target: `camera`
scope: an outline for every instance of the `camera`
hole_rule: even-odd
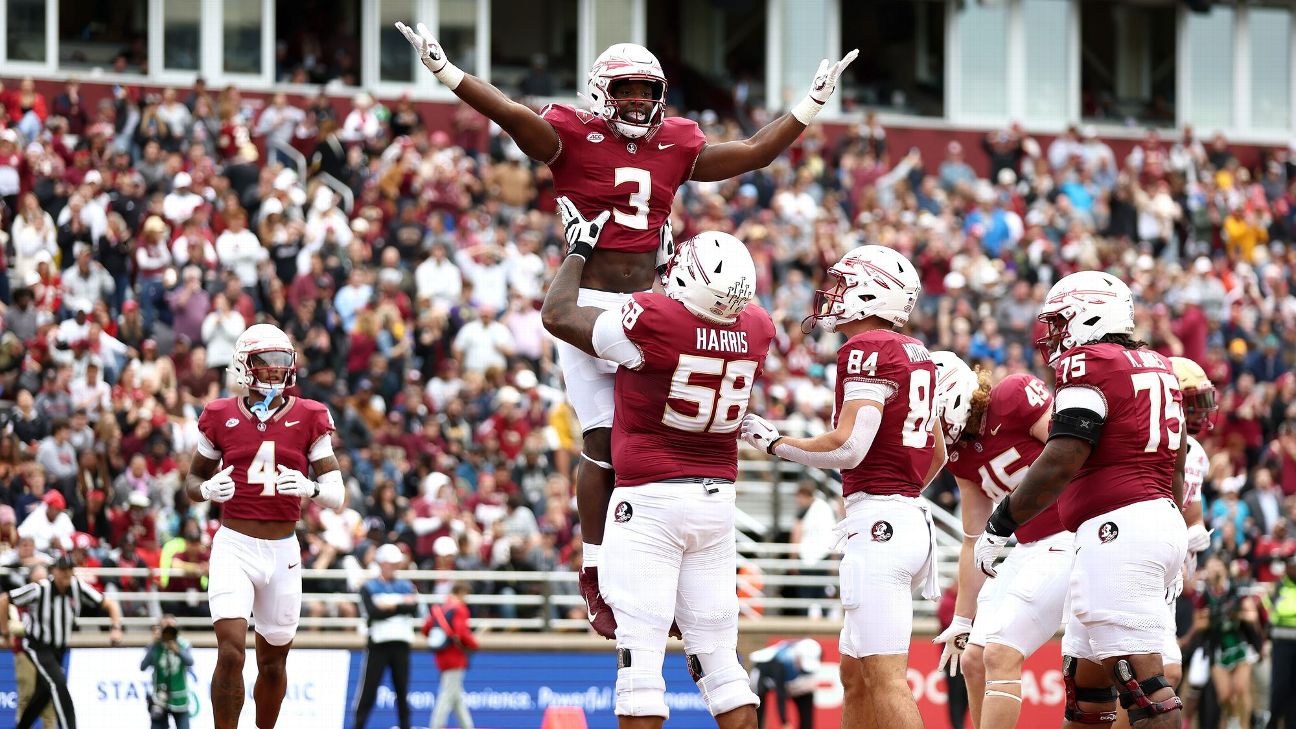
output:
[[[161,639],[164,641],[173,641],[178,639],[178,627],[173,625],[169,625],[162,628],[161,633]]]

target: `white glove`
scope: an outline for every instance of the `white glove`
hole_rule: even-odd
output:
[[[974,547],[974,564],[986,575],[992,578],[998,575],[994,565],[1008,542],[1010,538],[996,536],[985,530],[978,538]]]
[[[558,211],[565,230],[565,236],[568,242],[567,255],[578,255],[588,260],[610,215],[610,211],[604,211],[592,221],[587,221],[567,196],[561,196],[556,199]]]
[[[449,63],[443,48],[423,23],[417,23],[417,32],[399,21],[394,25],[417,52],[422,63],[445,85],[453,91],[462,80],[464,75],[463,71]]]
[[[971,620],[962,616],[955,615],[950,626],[943,631],[940,635],[933,639],[934,644],[945,644],[938,665],[938,670],[943,670],[948,662],[951,675],[958,675],[960,657],[966,647],[968,638],[973,625]]]
[[[1203,551],[1210,547],[1213,530],[1209,530],[1202,524],[1198,523],[1188,527],[1187,532],[1187,548],[1190,553],[1198,553]]]
[[[841,61],[830,64],[829,59],[823,59],[817,71],[807,96],[793,107],[790,113],[802,123],[808,126],[822,109],[835,90],[839,78],[843,71],[858,55],[858,49],[850,51]]]
[[[772,444],[781,437],[776,428],[768,421],[761,417],[754,414],[748,413],[743,418],[740,425],[740,439],[757,449],[768,453]]]
[[[1166,603],[1169,605],[1174,605],[1184,589],[1184,579],[1182,567],[1175,576],[1174,580],[1171,585],[1167,588],[1166,595]]]
[[[200,495],[206,500],[221,503],[229,501],[235,493],[235,484],[230,475],[234,467],[232,464],[227,466],[200,485]]]
[[[846,68],[858,55],[858,49],[853,49],[839,61],[830,65],[829,59],[823,59],[817,71],[808,95],[820,104],[825,104],[835,90],[839,78]]]
[[[278,469],[279,473],[276,483],[276,491],[279,495],[301,497],[313,497],[315,492],[315,484],[299,471],[279,464]]]

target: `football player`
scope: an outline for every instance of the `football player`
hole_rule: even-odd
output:
[[[1188,433],[1186,454],[1182,472],[1183,490],[1182,512],[1187,525],[1188,553],[1183,570],[1190,579],[1196,572],[1197,556],[1211,545],[1211,531],[1204,525],[1201,490],[1210,463],[1204,449],[1193,436],[1213,429],[1213,418],[1218,409],[1215,399],[1215,389],[1203,369],[1191,359],[1180,357],[1169,357],[1183,395],[1182,405]],[[1183,657],[1177,631],[1175,602],[1171,602],[1162,653],[1166,679],[1173,686],[1177,688],[1182,678]],[[1120,729],[1130,726],[1127,712],[1121,712],[1114,727]],[[1185,703],[1191,704],[1191,696]]]
[[[907,658],[912,625],[912,589],[921,583],[924,598],[936,599],[935,538],[928,503],[919,494],[944,463],[944,440],[935,430],[935,369],[928,351],[920,341],[895,331],[906,323],[922,288],[916,269],[902,254],[882,246],[868,245],[854,249],[828,270],[829,289],[817,291],[809,323],[816,322],[849,338],[838,352],[834,430],[812,438],[783,438],[769,422],[751,413],[743,421],[742,436],[751,446],[811,467],[841,469],[847,516],[838,527],[847,540],[840,568],[840,596],[845,614],[840,640],[844,727],[917,729],[923,724],[906,680]]]
[[[302,595],[301,547],[294,534],[304,496],[328,509],[342,505],[346,493],[330,440],[335,426],[325,404],[284,394],[296,381],[296,352],[287,334],[271,324],[255,324],[238,337],[229,369],[233,385],[247,390],[249,394],[212,400],[203,410],[198,422],[200,437],[185,486],[192,502],[211,501],[221,504],[222,525],[212,540],[207,598],[218,644],[218,658],[210,686],[215,729],[236,729],[244,702],[244,648],[249,616],[255,616],[257,678],[253,691],[257,727],[274,727],[287,686],[285,662],[298,626]],[[315,482],[304,475],[309,467],[316,473]]]
[[[705,232],[680,244],[667,269],[664,293],[637,292],[617,311],[579,305],[579,280],[610,214],[586,222],[570,199],[558,198],[559,210],[567,229],[569,252],[552,285],[542,313],[548,331],[587,353],[616,363],[613,465],[617,478],[608,512],[599,587],[615,615],[618,662],[615,711],[621,727],[660,727],[669,714],[662,671],[666,641],[673,617],[682,633],[689,668],[709,709],[722,729],[755,729],[757,699],[736,654],[738,617],[734,523],[738,430],[775,332],[771,317],[754,302],[755,267],[743,243],[727,233]]]
[[[528,156],[551,167],[557,195],[566,196],[586,217],[610,210],[612,216],[582,274],[579,304],[618,312],[632,293],[648,291],[671,255],[669,217],[676,190],[688,180],[719,181],[765,167],[781,154],[814,119],[834,91],[839,76],[858,54],[854,49],[837,63],[822,61],[808,93],[793,109],[744,140],[709,145],[695,121],[665,115],[667,80],[656,57],[642,46],[626,43],[612,45],[595,60],[585,84],[588,110],[553,103],[539,113],[508,98],[492,85],[455,67],[427,28],[420,23],[416,29],[396,23],[427,68],[463,101],[499,125]],[[611,460],[614,366],[560,340],[558,350],[566,391],[583,431],[582,465],[577,477],[577,499],[584,546],[580,586],[596,631],[611,639],[615,627],[597,592],[597,571],[606,511],[614,478]]]
[[[961,664],[967,683],[973,725],[983,729],[1009,729],[1015,726],[1021,710],[1021,671],[1024,660],[1051,638],[1061,624],[1071,572],[1073,535],[1063,527],[1054,505],[1017,530],[1018,545],[999,569],[999,577],[987,586],[984,575],[974,566],[973,547],[994,505],[1017,486],[1047,441],[1053,396],[1042,380],[1029,374],[1013,374],[991,388],[987,370],[974,371],[950,351],[931,352],[937,371],[937,414],[945,436],[949,456],[946,468],[955,478],[960,490],[964,540],[959,560],[959,587],[953,623],[933,642],[944,645],[940,668],[948,661],[956,674]]]
[[[974,548],[975,563],[990,577],[996,574],[994,564],[1008,539],[1018,528],[1056,502],[1063,526],[1076,533],[1068,617],[1062,646],[1067,725],[1110,725],[1115,719],[1117,698],[1127,710],[1133,727],[1180,727],[1182,703],[1163,674],[1162,654],[1169,615],[1167,607],[1183,584],[1179,573],[1187,552],[1187,530],[1180,510],[1182,482],[1175,476],[1184,464],[1185,426],[1179,382],[1168,359],[1133,339],[1133,298],[1125,283],[1104,272],[1086,271],[1065,276],[1051,288],[1039,317],[1048,330],[1036,345],[1056,372],[1054,408],[1049,439],[1017,488],[996,506]]]

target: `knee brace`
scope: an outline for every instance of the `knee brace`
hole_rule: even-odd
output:
[[[1154,716],[1182,709],[1182,702],[1179,697],[1173,695],[1169,698],[1158,702],[1150,700],[1149,695],[1165,688],[1173,688],[1161,673],[1139,682],[1134,673],[1129,660],[1121,659],[1115,665],[1116,674],[1123,690],[1119,694],[1121,706],[1127,710],[1131,725]]]
[[[1114,687],[1100,688],[1078,687],[1075,683],[1075,676],[1079,660],[1073,656],[1063,655],[1063,673],[1065,696],[1065,704],[1064,715],[1066,720],[1083,724],[1108,724],[1116,720],[1117,714],[1114,708],[1108,711],[1082,711],[1079,707],[1079,701],[1104,704],[1116,702],[1117,692]]]
[[[748,675],[743,668],[734,650],[722,648],[706,654],[691,654],[687,656],[688,667],[713,717],[728,712],[745,705],[758,705],[758,700],[751,688]]]
[[[996,697],[1003,697],[1015,700],[1019,703],[1023,702],[1020,694],[1012,694],[1002,690],[988,688],[993,685],[1015,685],[1020,693],[1021,687],[1021,679],[1012,680],[1001,679],[999,680],[986,680],[985,684],[987,688],[984,692],[985,698]]]
[[[618,670],[616,684],[615,714],[619,716],[658,716],[669,719],[669,710],[665,702],[665,683],[662,673],[665,650],[617,648]]]

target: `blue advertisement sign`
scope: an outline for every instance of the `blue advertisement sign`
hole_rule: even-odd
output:
[[[554,706],[574,706],[583,709],[589,729],[613,729],[618,725],[614,714],[616,667],[615,653],[610,647],[606,653],[484,652],[475,654],[464,679],[465,696],[475,726],[481,729],[539,729],[547,708]],[[666,700],[671,712],[669,726],[680,729],[714,727],[714,723],[697,688],[689,675],[683,654],[668,654],[665,660]],[[409,700],[413,729],[429,728],[440,678],[432,652],[413,651]],[[368,720],[368,729],[398,729],[393,692],[388,675],[378,693],[376,705]],[[346,729],[353,729],[354,702],[363,678],[363,651],[355,651],[351,658]],[[452,711],[447,726],[455,727],[459,725]]]

